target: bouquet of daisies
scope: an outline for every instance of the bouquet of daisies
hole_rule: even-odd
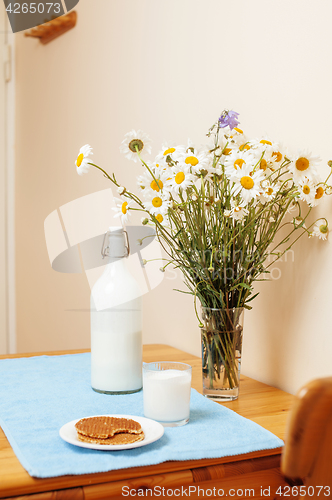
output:
[[[142,224],[154,224],[158,239],[169,258],[162,271],[171,263],[182,271],[189,292],[199,299],[203,307],[218,308],[250,307],[247,303],[253,299],[253,283],[303,235],[316,236],[326,240],[328,233],[327,219],[318,220],[308,226],[306,222],[311,211],[325,196],[332,193],[332,188],[327,183],[329,176],[324,182],[319,176],[318,168],[320,159],[303,150],[296,155],[287,154],[276,142],[268,138],[248,139],[238,125],[238,113],[225,110],[207,134],[213,142],[199,150],[189,140],[187,145],[164,144],[152,163],[143,159],[151,152],[151,142],[148,136],[140,131],[132,131],[125,136],[120,148],[127,158],[141,163],[145,170],[137,176],[138,194],[133,194],[119,184],[114,174],[110,175],[89,159],[93,149],[88,145],[82,147],[75,163],[79,174],[86,173],[91,165],[99,169],[117,188],[120,198],[116,199],[117,204],[115,217],[120,217],[123,224],[127,222],[133,209],[143,212]],[[274,242],[282,228],[282,235],[279,240]]]
[[[277,143],[267,137],[249,139],[239,127],[238,112],[225,110],[208,132],[209,144],[199,149],[189,141],[186,145],[165,144],[152,162],[144,159],[151,151],[151,142],[148,136],[140,131],[132,131],[125,136],[120,148],[127,158],[141,163],[143,170],[137,178],[138,190],[136,194],[129,191],[118,182],[114,174],[109,174],[90,160],[91,148],[88,144],[81,149],[75,165],[79,174],[86,173],[91,165],[99,169],[117,188],[119,194],[115,217],[120,217],[123,224],[127,222],[133,210],[143,211],[142,224],[152,224],[155,228],[158,239],[168,257],[162,271],[170,264],[181,270],[189,293],[193,294],[197,318],[196,298],[206,308],[218,309],[251,308],[249,303],[255,296],[252,284],[269,271],[269,267],[285,253],[304,234],[326,239],[328,235],[328,223],[324,217],[308,225],[308,218],[313,208],[327,195],[332,194],[332,188],[327,183],[331,173],[325,181],[320,178],[318,168],[320,160],[306,151],[300,151],[295,155],[289,154]],[[226,350],[219,347],[220,357],[225,356]]]

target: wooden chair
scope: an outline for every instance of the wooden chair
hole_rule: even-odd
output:
[[[302,498],[320,499],[332,497],[332,377],[313,380],[305,385],[297,394],[290,415],[286,432],[285,444],[281,462],[281,470],[290,485],[300,485],[304,485],[301,491],[303,494]],[[319,487],[324,487],[321,491]]]

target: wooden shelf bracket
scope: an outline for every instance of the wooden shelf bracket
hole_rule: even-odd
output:
[[[45,23],[34,28],[25,33],[25,36],[30,37],[39,38],[42,44],[46,44],[58,37],[69,30],[75,27],[77,19],[77,15],[76,11],[72,11],[72,12],[54,19]]]

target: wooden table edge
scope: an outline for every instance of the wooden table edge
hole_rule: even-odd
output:
[[[1,484],[0,491],[0,499],[15,496],[21,496],[45,492],[57,491],[65,489],[68,490],[88,486],[134,480],[142,477],[164,475],[184,471],[220,466],[225,466],[247,461],[254,463],[265,458],[276,458],[272,465],[278,466],[280,462],[282,448],[269,449],[238,455],[230,455],[225,457],[189,460],[183,461],[166,461],[158,464],[121,469],[105,472],[77,475],[70,475],[58,476],[47,478],[39,478],[28,475],[30,480],[29,484],[15,485],[15,492],[12,486],[8,486]],[[130,470],[130,478],[128,478],[128,470]]]
[[[130,470],[130,479],[134,479],[143,476],[152,476],[158,474],[163,474],[201,468],[238,462],[247,460],[250,461],[267,457],[275,457],[278,462],[283,448],[279,448],[262,450],[245,454],[233,455],[211,459],[207,459],[180,461],[169,461],[158,464],[147,466],[143,466],[127,469],[121,469],[113,471],[80,475],[71,475],[39,479],[29,475],[21,465],[23,471],[27,476],[28,481],[21,485],[17,484],[13,492],[13,487],[2,483],[0,486],[0,498],[21,494],[25,495],[35,493],[59,490],[66,488],[75,488],[90,485],[104,484],[128,479],[128,470]],[[9,359],[47,355],[51,356],[77,354],[90,352],[89,348],[88,349],[42,352],[35,352],[6,355],[0,355],[0,359]],[[150,350],[166,348],[174,350],[174,357],[189,358],[193,358],[199,361],[198,357],[164,344],[145,344],[145,349]],[[267,388],[271,388],[266,384],[259,383]]]

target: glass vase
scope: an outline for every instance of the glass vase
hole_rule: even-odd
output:
[[[202,360],[203,394],[204,396],[215,401],[231,401],[237,399],[239,394],[239,389],[243,331],[243,322],[244,308],[220,309],[206,308],[202,306],[201,310],[203,326],[201,330],[202,346]]]

